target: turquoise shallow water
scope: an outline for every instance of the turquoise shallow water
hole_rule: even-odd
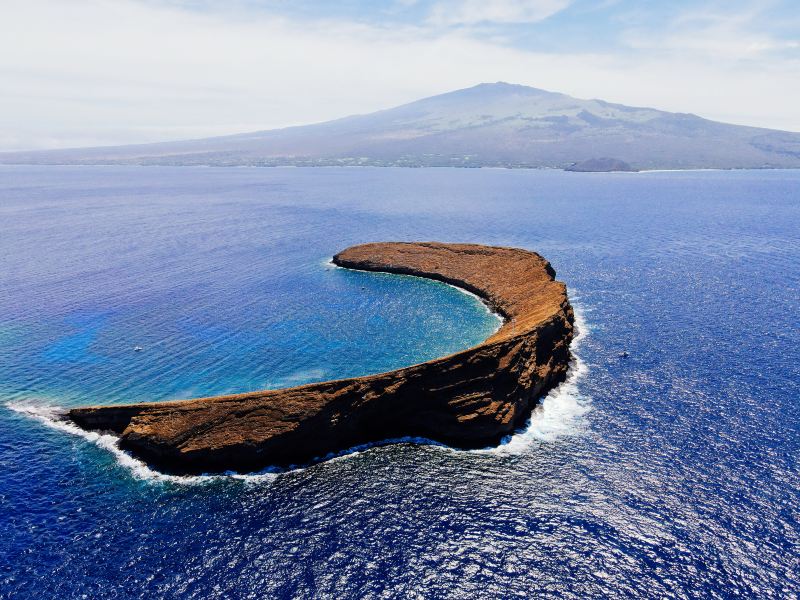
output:
[[[0,169],[0,597],[225,597],[782,597],[798,595],[798,496],[798,313],[800,273],[800,173],[793,171],[591,174],[534,171],[418,169],[221,169],[105,167],[15,167]],[[87,439],[47,425],[48,409],[90,403],[165,399],[284,386],[386,370],[462,349],[486,337],[497,324],[478,301],[449,287],[425,280],[336,269],[325,263],[333,253],[356,242],[398,239],[482,242],[531,248],[550,258],[579,310],[582,334],[570,380],[546,399],[528,427],[498,449],[470,452],[408,442],[360,451],[304,469],[245,478],[164,479],[115,453],[110,439]]]

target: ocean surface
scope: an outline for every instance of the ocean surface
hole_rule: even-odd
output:
[[[797,598],[800,586],[800,171],[668,172],[601,174],[503,170],[324,168],[1,167],[0,172],[0,598]],[[439,240],[516,246],[537,250],[551,261],[577,309],[579,330],[569,380],[547,396],[526,427],[495,449],[461,451],[412,440],[350,452],[312,466],[241,476],[164,477],[118,451],[109,436],[83,435],[51,418],[61,409],[78,405],[180,398],[279,387],[388,370],[466,348],[489,335],[498,323],[479,301],[449,286],[416,278],[346,271],[327,263],[335,252],[355,243],[386,240]]]

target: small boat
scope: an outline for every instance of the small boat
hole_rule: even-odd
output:
[[[621,358],[627,358],[629,357],[629,353],[626,351],[622,351],[618,356]]]
[[[133,350],[136,352],[141,352],[143,349],[143,347],[138,345],[133,348]]]

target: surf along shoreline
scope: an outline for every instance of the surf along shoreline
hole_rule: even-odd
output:
[[[496,444],[526,422],[539,398],[565,378],[569,363],[574,317],[564,284],[555,280],[555,272],[546,260],[534,252],[519,249],[462,244],[388,242],[354,246],[335,255],[333,263],[344,268],[418,276],[438,280],[475,294],[505,319],[503,325],[483,343],[445,357],[380,374],[311,384],[291,388],[190,400],[70,409],[67,417],[84,430],[110,432],[119,437],[119,448],[165,473],[185,474],[257,471],[265,467],[304,464],[318,457],[385,440],[414,437],[425,438],[460,448],[478,448]]]

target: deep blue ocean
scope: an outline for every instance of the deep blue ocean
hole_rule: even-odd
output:
[[[518,170],[319,168],[1,167],[0,172],[0,598],[797,598],[800,589],[800,171],[671,172],[592,174]],[[478,300],[435,281],[335,269],[327,262],[335,252],[355,243],[390,240],[430,240],[508,245],[537,250],[551,261],[577,309],[580,332],[569,379],[545,399],[527,427],[498,448],[465,452],[411,441],[361,450],[304,468],[245,476],[165,478],[120,453],[109,436],[81,435],[52,421],[53,412],[76,405],[182,398],[283,386],[384,371],[466,348],[488,336],[498,324]]]

